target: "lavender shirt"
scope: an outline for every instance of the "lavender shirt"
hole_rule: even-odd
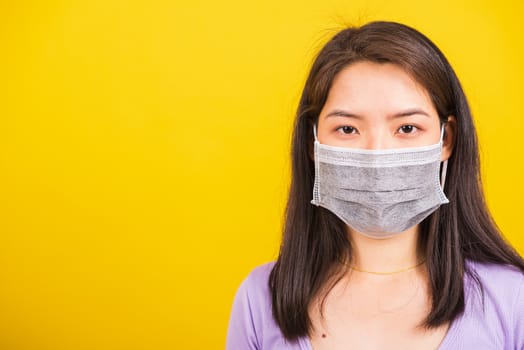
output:
[[[465,295],[466,305],[465,312],[452,322],[447,334],[438,349],[443,350],[453,349],[476,350],[493,349],[524,350],[524,274],[515,268],[502,265],[486,264],[468,262],[467,266],[477,272],[484,290],[485,311],[483,311],[479,293],[471,286],[472,281],[465,277]],[[274,263],[268,263],[253,270],[240,286],[235,296],[229,324],[226,346],[226,350],[313,350],[307,337],[301,338],[296,342],[290,343],[285,340],[272,316],[271,299],[268,283],[268,277]]]

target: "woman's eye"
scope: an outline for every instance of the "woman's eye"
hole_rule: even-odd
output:
[[[351,134],[356,133],[357,129],[351,126],[343,126],[337,129],[343,133],[346,134]]]
[[[413,125],[405,125],[401,127],[400,126],[399,132],[402,133],[407,134],[412,133],[417,130],[417,127]]]

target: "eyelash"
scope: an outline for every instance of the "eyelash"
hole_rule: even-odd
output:
[[[402,134],[411,134],[415,132],[416,131],[420,130],[417,126],[410,124],[405,124],[407,125],[402,125],[397,131]],[[345,135],[349,135],[359,131],[355,127],[348,125],[343,125],[345,126],[338,127],[336,130],[344,134]],[[407,132],[400,131],[402,130],[402,129],[407,127],[411,128],[411,131]],[[343,130],[343,129],[350,129],[348,133]]]
[[[353,132],[348,133],[344,132],[343,128],[351,128],[351,131],[357,131],[357,129],[352,126],[346,125],[343,126],[339,127],[336,130],[341,132],[342,133],[346,135],[352,134]]]
[[[412,131],[408,132],[400,132],[403,134],[410,134],[414,133],[414,132],[419,130],[419,128],[417,126],[409,124],[401,126],[398,130],[399,131],[406,127],[408,127],[412,128]]]

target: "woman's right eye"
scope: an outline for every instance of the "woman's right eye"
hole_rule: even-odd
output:
[[[357,129],[351,126],[349,126],[345,125],[347,126],[342,126],[337,129],[339,131],[343,133],[344,134],[353,134],[357,132]]]

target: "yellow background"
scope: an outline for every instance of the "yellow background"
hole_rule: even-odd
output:
[[[353,1],[319,0],[210,1],[119,1],[115,0],[55,1],[4,0],[0,4],[0,348],[5,350],[34,349],[223,349],[231,302],[238,285],[252,268],[277,256],[289,171],[288,153],[292,118],[312,57],[326,40],[346,23],[360,24],[377,19],[401,21],[422,31],[440,46],[456,70],[468,95],[480,134],[484,180],[490,208],[509,240],[524,254],[522,219],[524,143],[522,84],[524,80],[523,2],[519,1]]]

